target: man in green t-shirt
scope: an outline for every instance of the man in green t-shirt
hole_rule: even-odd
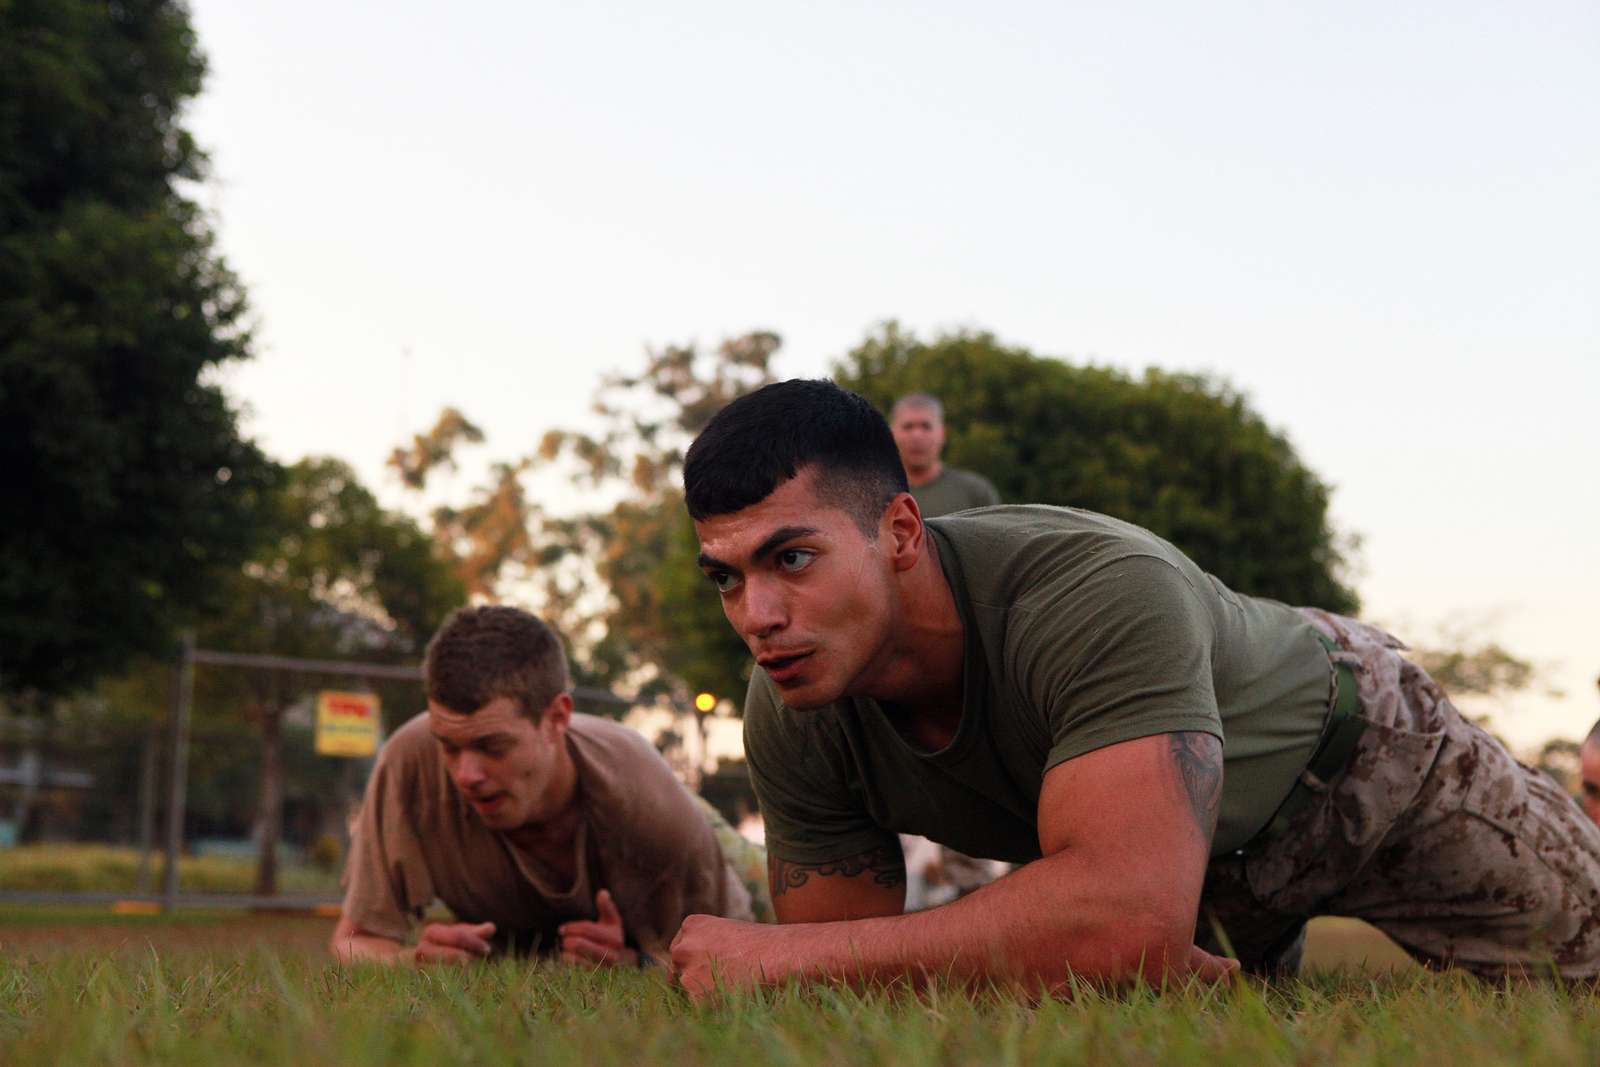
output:
[[[925,518],[1001,503],[998,492],[988,480],[976,473],[945,465],[941,458],[945,437],[942,404],[928,393],[913,393],[900,398],[891,409],[890,424],[906,477],[908,488]]]
[[[1335,912],[1372,920],[1421,959],[1495,976],[1518,972],[1600,975],[1600,833],[1561,792],[1460,716],[1427,674],[1401,658],[1395,639],[1357,621],[1233,593],[1156,535],[1099,514],[1039,506],[988,509],[925,521],[907,488],[888,425],[864,400],[825,381],[774,384],[727,405],[686,455],[685,496],[701,544],[699,562],[757,662],[745,708],[747,754],[764,817],[777,928],[691,916],[672,945],[673,967],[689,992],[795,978],[874,980],[934,975],[1059,989],[1073,975],[1103,980],[1223,977],[1239,965],[1218,955],[1224,945],[1253,972],[1293,970],[1308,917]],[[905,831],[1022,867],[945,907],[902,915],[904,871],[894,834]]]

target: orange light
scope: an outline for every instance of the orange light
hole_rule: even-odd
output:
[[[697,711],[704,713],[708,713],[716,706],[717,698],[712,694],[708,692],[701,692],[696,695],[694,699],[694,705]]]

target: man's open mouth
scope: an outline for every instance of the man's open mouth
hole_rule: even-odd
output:
[[[797,653],[799,654],[762,657],[758,662],[763,669],[775,683],[782,683],[795,675],[800,664],[812,655],[811,651]]]

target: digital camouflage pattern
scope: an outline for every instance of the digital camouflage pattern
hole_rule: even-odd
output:
[[[748,892],[755,922],[776,923],[776,917],[769,888],[766,853],[762,848],[744,837],[724,818],[718,810],[698,794],[691,794],[710,826],[721,850],[727,869]]]
[[[1517,762],[1487,733],[1463,718],[1428,674],[1399,655],[1405,645],[1373,626],[1313,609],[1301,611],[1342,650],[1334,655],[1354,667],[1366,729],[1348,766],[1279,834],[1212,861],[1207,872],[1196,940],[1208,948],[1230,947],[1247,969],[1261,973],[1292,973],[1298,966],[1308,917],[1339,914],[1363,919],[1383,930],[1426,966],[1455,965],[1487,978],[1521,973],[1581,977],[1600,976],[1600,829],[1584,817],[1577,804],[1544,774]]]

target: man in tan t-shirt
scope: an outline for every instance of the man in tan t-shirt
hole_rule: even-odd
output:
[[[646,740],[620,723],[574,713],[565,654],[555,634],[536,617],[511,607],[463,608],[449,619],[429,644],[424,665],[428,709],[401,727],[382,748],[367,788],[346,871],[346,897],[330,948],[343,961],[467,962],[500,951],[555,953],[571,963],[642,963],[661,956],[686,916],[699,913],[752,919],[751,897],[725,858],[708,818]],[[410,937],[435,899],[447,905],[458,921],[427,923],[413,946]]]

